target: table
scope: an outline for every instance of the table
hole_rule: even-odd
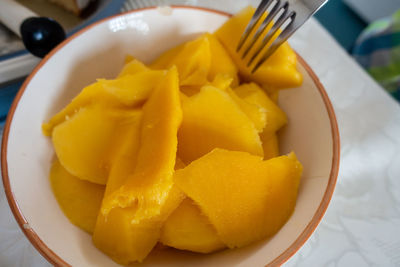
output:
[[[291,39],[291,44],[313,68],[325,87],[335,109],[338,121],[341,138],[341,158],[338,182],[330,205],[320,224],[312,236],[304,245],[284,266],[400,266],[400,106],[377,84],[364,72],[315,19],[310,19]],[[23,235],[11,214],[1,184],[0,195],[0,266],[49,266]],[[228,11],[233,12],[247,4],[237,0],[238,5],[232,5]],[[210,0],[203,2],[216,3]]]

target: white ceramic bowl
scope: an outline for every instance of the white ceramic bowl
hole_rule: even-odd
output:
[[[5,127],[2,150],[2,170],[4,186],[10,206],[19,224],[27,237],[43,256],[53,264],[80,266],[118,266],[93,246],[90,236],[70,223],[59,207],[51,190],[48,177],[50,166],[54,153],[50,140],[41,133],[41,124],[62,108],[86,85],[90,84],[97,78],[113,78],[123,65],[125,54],[131,54],[145,62],[149,62],[165,50],[190,39],[206,31],[214,31],[228,18],[228,14],[206,9],[183,7],[175,7],[171,9],[147,9],[131,12],[104,20],[87,28],[68,39],[45,58],[28,78],[14,101]],[[333,192],[337,177],[339,160],[339,135],[334,113],[330,102],[322,86],[315,75],[300,57],[299,68],[304,76],[304,83],[300,88],[284,91],[280,97],[281,106],[288,114],[289,124],[282,134],[281,139],[283,153],[294,150],[304,166],[304,174],[301,182],[296,209],[290,219],[276,235],[269,239],[241,249],[228,250],[208,255],[201,255],[170,250],[155,250],[142,265],[183,266],[256,266],[281,264],[297,251],[315,229],[324,214]]]

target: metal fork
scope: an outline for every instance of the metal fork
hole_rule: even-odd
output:
[[[250,59],[247,63],[247,67],[250,67],[254,61],[268,44],[272,39],[272,42],[262,56],[255,64],[251,72],[254,73],[276,50],[280,45],[284,42],[302,25],[329,0],[290,0],[286,1],[276,0],[262,0],[244,31],[238,43],[237,52],[239,52],[243,47],[242,61],[247,56],[252,49],[256,49]],[[263,16],[264,12],[268,12],[267,16],[262,22],[248,43],[246,43],[250,35]],[[255,43],[262,35],[264,36],[260,45],[256,48]],[[272,27],[267,31],[267,27]],[[271,38],[276,37],[275,41]],[[281,33],[277,33],[280,29]]]

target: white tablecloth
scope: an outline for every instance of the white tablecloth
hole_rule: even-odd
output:
[[[316,20],[310,19],[291,39],[291,44],[312,67],[325,87],[335,109],[338,121],[341,138],[341,155],[340,170],[336,189],[329,207],[322,221],[312,236],[298,252],[287,262],[285,266],[400,266],[400,106],[356,64]],[[2,187],[0,193],[0,266],[50,266],[35,250],[19,229],[9,209]],[[229,8],[225,5],[219,7],[233,13],[251,1],[236,1]],[[201,1],[207,6],[213,6],[224,1],[209,1]]]

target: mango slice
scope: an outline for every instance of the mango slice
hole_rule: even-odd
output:
[[[122,185],[104,198],[101,209],[101,214],[96,224],[93,240],[97,247],[118,262],[124,264],[136,261],[142,261],[158,241],[162,225],[169,215],[180,203],[185,196],[174,186],[172,178],[175,164],[177,145],[177,132],[182,120],[182,111],[180,105],[178,75],[176,68],[171,68],[165,78],[154,91],[144,106],[140,134],[140,145],[137,156],[136,165],[132,174],[127,177]]]
[[[187,197],[174,212],[167,219],[161,231],[160,242],[168,246],[183,250],[194,251],[192,252],[208,253],[219,250],[225,247],[217,235],[215,230],[208,220],[206,216],[203,215],[195,203]]]
[[[276,91],[268,94],[271,100],[276,104],[278,104],[279,98],[279,91]]]
[[[84,88],[80,94],[76,97],[62,110],[51,118],[49,122],[42,125],[42,127],[44,134],[50,136],[54,127],[63,122],[69,117],[72,117],[80,108],[95,104],[103,105],[103,108],[132,108],[140,106],[149,96],[158,82],[162,80],[165,75],[165,71],[144,71],[133,75],[126,75],[120,78],[113,80],[100,79],[96,82]]]
[[[105,187],[100,185],[94,184],[77,178],[66,171],[59,162],[58,160],[55,160],[52,165],[50,173],[50,181],[55,196],[61,208],[68,219],[74,224],[90,234],[93,232],[98,212],[99,212],[104,193]]]
[[[264,160],[266,160],[279,156],[279,145],[278,138],[277,134],[273,133],[266,132],[262,132],[261,134],[260,132],[260,136],[262,143],[264,154]]]
[[[293,152],[288,156],[283,156],[264,161],[259,157],[245,152],[231,151],[216,149],[208,154],[193,162],[184,169],[176,171],[174,178],[176,185],[197,204],[215,228],[222,241],[230,248],[241,247],[275,234],[289,218],[294,209],[302,170],[301,164],[297,160]]]
[[[211,57],[211,63],[208,75],[208,80],[213,81],[217,75],[224,75],[232,79],[232,86],[234,87],[238,86],[239,81],[238,76],[238,69],[231,58],[228,53],[218,39],[213,35],[208,33],[204,35],[204,38],[207,38],[209,41]]]
[[[267,112],[263,106],[244,100],[236,95],[236,94],[232,89],[228,88],[226,90],[230,96],[238,105],[241,109],[248,117],[253,123],[258,132],[262,132],[264,129],[266,125],[267,121]]]
[[[245,151],[256,155],[263,156],[263,152],[261,142],[257,131],[253,123],[228,94],[217,88],[210,86],[204,86],[199,93],[191,97],[182,98],[183,121],[178,133],[178,155],[186,164],[206,154],[216,147],[239,151]]]
[[[115,130],[117,126],[130,116],[130,112],[126,111],[107,109],[102,108],[100,105],[93,105],[81,109],[72,117],[55,127],[53,131],[52,138],[53,145],[57,156],[64,168],[73,175],[81,179],[100,184],[106,184],[107,179],[111,162],[110,153],[110,149],[113,145]]]
[[[181,80],[180,85],[185,87],[188,92],[191,90],[198,92],[201,86],[207,84],[207,82],[213,81],[217,75],[224,75],[231,78],[234,86],[238,86],[238,70],[236,66],[225,49],[216,37],[208,33],[206,33],[193,41],[180,45],[169,50],[163,54],[155,61],[150,65],[152,68],[159,69],[164,69],[176,65],[178,68]]]
[[[211,82],[207,82],[205,85],[199,86],[181,86],[180,89],[182,93],[186,96],[192,96],[200,92],[200,90],[203,86],[208,85],[221,89],[223,91],[228,91],[233,81],[233,79],[230,75],[226,74],[219,74],[215,76],[215,77]]]
[[[192,41],[185,43],[181,49],[174,48],[172,51],[168,51],[157,60],[150,65],[152,68],[159,69],[164,69],[172,67],[174,64],[177,68],[179,73],[179,81],[181,86],[197,86],[205,84],[207,82],[207,78],[211,62],[210,43],[208,38],[199,38]],[[175,55],[178,50],[180,52]]]
[[[135,218],[136,207],[128,208],[113,208],[107,216],[100,212],[97,219],[96,230],[93,237],[95,244],[103,250],[109,251],[112,258],[116,261],[122,264],[128,264],[131,260],[132,255],[145,255],[151,250],[154,245],[154,240],[158,240],[160,232],[158,225],[160,222],[151,220],[143,221],[139,224],[130,224]],[[140,145],[140,139],[142,115],[142,111],[135,114],[131,121],[120,126],[118,130],[120,133],[114,154],[114,162],[112,166],[106,188],[105,197],[110,195],[126,183],[129,176],[133,174],[136,166],[137,158]],[[174,187],[169,194],[169,204],[164,205],[164,210],[160,213],[167,216],[179,203],[183,197],[182,193],[178,189]],[[149,242],[138,245],[141,239]],[[183,164],[177,159],[176,164]],[[158,220],[164,219],[161,216]],[[179,165],[183,168],[185,165]]]
[[[287,88],[299,86],[302,82],[302,75],[297,71],[296,66],[297,59],[295,53],[287,43],[282,44],[268,60],[262,64],[260,68],[253,74],[251,72],[252,68],[246,66],[253,49],[244,60],[240,59],[244,49],[240,50],[240,54],[236,52],[237,45],[242,34],[245,28],[253,14],[255,9],[252,7],[248,7],[232,17],[215,32],[215,35],[224,46],[238,67],[240,75],[245,81],[253,81],[260,84],[266,84],[278,88]],[[245,42],[244,48],[246,48],[249,42]],[[261,37],[259,41],[256,45],[261,42]]]
[[[175,168],[174,168],[175,170],[182,169],[186,166],[182,160],[178,157],[177,156],[175,164]]]
[[[176,46],[168,50],[163,53],[152,62],[149,66],[150,68],[155,69],[164,69],[168,68],[176,57],[181,53],[183,48],[186,44],[187,43],[183,43],[181,44]]]
[[[160,237],[162,225],[168,217],[179,205],[184,198],[184,194],[175,186],[173,186],[167,193],[167,197],[163,202],[160,210],[159,215],[151,217],[143,217],[138,222],[137,213],[137,206],[133,205],[129,207],[123,208],[118,207],[114,208],[105,215],[100,213],[97,220],[93,237],[93,241],[96,247],[108,255],[119,264],[126,265],[135,261],[141,262],[150,252],[157,243]]]
[[[129,118],[125,119],[123,123],[119,124],[115,130],[114,141],[110,154],[110,158],[112,159],[112,163],[107,182],[105,196],[107,196],[121,187],[125,183],[127,179],[134,171],[136,166],[138,153],[140,146],[141,123],[143,114],[142,109],[137,111],[131,112],[131,116]]]
[[[273,133],[277,131],[287,123],[287,117],[285,113],[275,102],[271,100],[265,92],[259,86],[254,83],[250,83],[246,84],[242,84],[238,87],[234,89],[234,92],[240,97],[247,102],[258,106],[264,109],[266,113],[266,120],[267,122],[264,129],[264,132]]]
[[[223,91],[228,91],[228,89],[230,89],[234,79],[228,74],[217,74],[209,85],[211,85],[222,90]]]
[[[126,61],[127,61],[120,72],[117,77],[122,77],[126,75],[134,75],[141,72],[149,71],[150,69],[141,62],[132,57],[133,58],[127,58]]]

